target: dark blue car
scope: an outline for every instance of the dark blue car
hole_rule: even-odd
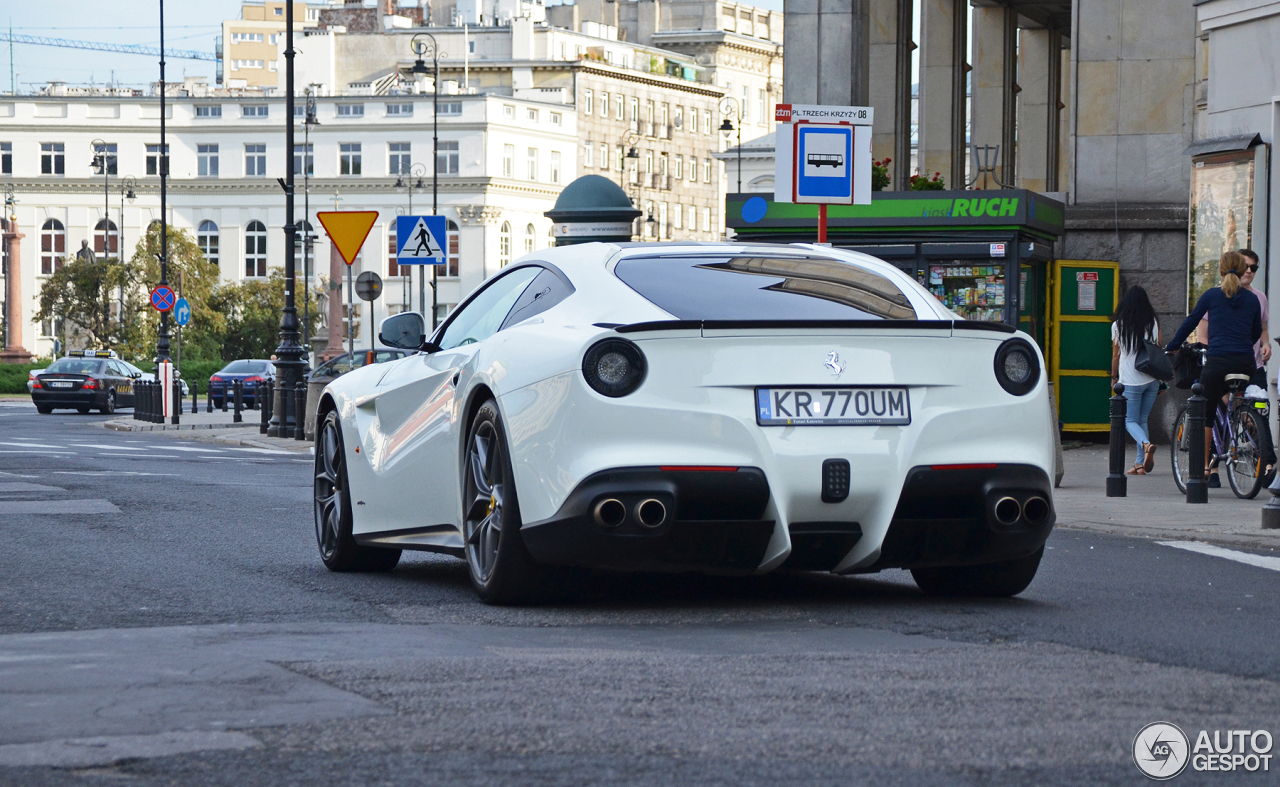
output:
[[[243,380],[243,390],[242,401],[247,406],[253,406],[258,384],[274,384],[275,374],[275,366],[270,360],[247,359],[232,361],[219,371],[210,377],[208,390],[215,407],[221,408],[225,396],[229,406],[234,398],[234,380]]]

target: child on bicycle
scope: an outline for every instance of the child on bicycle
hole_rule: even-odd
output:
[[[1206,360],[1199,379],[1206,400],[1217,404],[1226,392],[1225,377],[1229,374],[1242,374],[1253,376],[1256,370],[1254,347],[1262,334],[1261,306],[1257,297],[1242,288],[1241,277],[1247,272],[1248,258],[1236,251],[1227,251],[1220,259],[1219,267],[1222,284],[1203,293],[1166,348],[1168,352],[1174,352],[1208,314],[1214,327],[1208,344]],[[1212,442],[1212,426],[1206,426],[1205,453],[1206,476]]]

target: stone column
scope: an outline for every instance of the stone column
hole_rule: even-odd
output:
[[[1056,95],[1052,96],[1050,76],[1059,53],[1051,50],[1051,31],[1043,29],[1020,30],[1019,71],[1022,90],[1018,96],[1019,138],[1019,166],[1017,182],[1018,187],[1036,191],[1048,191],[1050,163],[1056,158],[1056,150],[1051,150],[1050,134],[1051,116],[1056,120]]]
[[[922,0],[922,38],[921,77],[919,91],[919,126],[918,169],[921,175],[930,177],[938,171],[946,180],[948,188],[962,188],[965,180],[965,155],[966,87],[965,68],[968,5],[966,0]]]
[[[911,73],[911,52],[916,47],[912,40],[913,0],[870,0],[870,46],[869,65],[870,105],[875,108],[872,142],[873,160],[891,159],[889,170],[891,179],[890,190],[906,189],[910,176]]]
[[[26,236],[19,232],[15,219],[11,218],[4,223],[5,230],[2,236],[7,248],[7,269],[4,271],[8,298],[5,305],[6,323],[6,340],[4,349],[0,353],[0,363],[30,363],[35,356],[23,347],[22,270],[20,256],[20,242]]]
[[[784,103],[817,104],[844,106],[864,106],[868,104],[870,6],[873,0],[784,0]]]
[[[1012,186],[1017,169],[1016,158],[1025,147],[1021,133],[1026,114],[1017,115],[1018,76],[1016,10],[1004,7],[975,7],[974,11],[973,47],[971,144],[975,146],[1000,146],[992,183],[990,176],[976,181],[975,185],[982,188],[999,188],[1001,184]]]
[[[327,345],[321,356],[321,361],[327,361],[346,352],[346,333],[343,320],[343,305],[345,297],[345,264],[335,244],[331,242],[328,301],[327,336]]]

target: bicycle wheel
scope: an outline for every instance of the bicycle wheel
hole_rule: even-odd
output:
[[[1262,487],[1263,452],[1262,431],[1266,427],[1256,413],[1251,410],[1241,407],[1234,412],[1231,419],[1231,444],[1228,455],[1225,460],[1229,484],[1236,496],[1243,499],[1253,499]]]
[[[1185,495],[1189,476],[1189,437],[1186,426],[1187,417],[1189,413],[1188,406],[1184,405],[1179,411],[1175,419],[1171,436],[1170,455],[1173,478],[1180,492]]]

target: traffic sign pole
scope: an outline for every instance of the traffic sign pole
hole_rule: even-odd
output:
[[[818,243],[827,243],[827,225],[828,215],[826,203],[821,203],[819,207],[818,238]]]

